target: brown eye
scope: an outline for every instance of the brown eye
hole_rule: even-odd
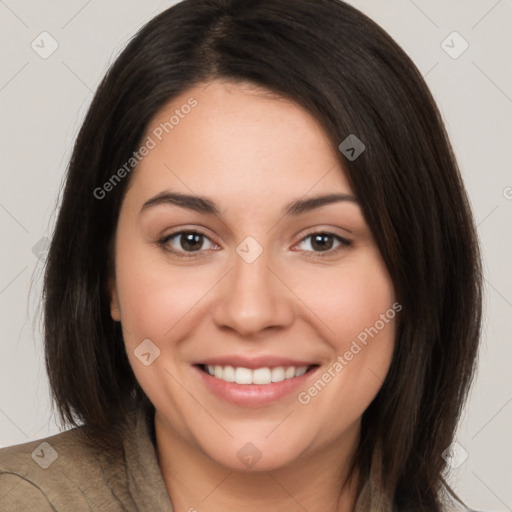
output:
[[[334,245],[334,241],[332,236],[327,234],[320,233],[311,236],[311,245],[314,250],[325,251],[332,249],[333,245]]]
[[[352,242],[333,233],[325,232],[315,232],[317,233],[312,233],[302,239],[298,246],[299,248],[302,244],[302,251],[309,252],[324,252],[333,253],[342,248],[350,246]]]
[[[165,250],[180,256],[187,256],[187,252],[191,256],[197,256],[193,253],[198,253],[204,250],[212,249],[217,246],[204,234],[197,231],[183,231],[171,234],[163,238],[159,243]]]
[[[178,235],[179,244],[182,249],[186,251],[193,251],[201,249],[203,244],[203,235],[196,233],[184,233]]]

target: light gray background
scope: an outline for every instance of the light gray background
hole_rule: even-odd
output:
[[[1,354],[0,361],[0,446],[7,446],[45,437],[60,431],[50,409],[47,379],[44,368],[40,326],[37,322],[45,241],[52,231],[61,182],[77,130],[101,77],[132,35],[150,18],[174,3],[156,0],[53,0],[34,2],[15,0],[0,0],[0,30],[2,63],[0,68],[1,148],[0,226],[2,239],[0,274]],[[444,117],[471,199],[483,250],[486,282],[486,314],[478,375],[456,439],[469,456],[448,478],[470,507],[487,511],[512,511],[511,463],[512,389],[510,380],[512,309],[511,235],[512,177],[510,173],[512,130],[512,82],[510,61],[512,44],[512,0],[387,0],[351,0],[353,4],[383,26],[408,53],[425,76]],[[49,50],[50,40],[41,43],[40,33],[47,31],[58,43],[58,50],[45,60],[30,47],[33,41]],[[463,48],[463,41],[454,36],[443,42],[455,30],[470,46],[457,58],[452,58],[444,49],[455,52]]]

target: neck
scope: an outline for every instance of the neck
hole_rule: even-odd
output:
[[[155,418],[155,429],[158,460],[175,512],[228,512],[240,510],[247,512],[259,512],[273,510],[288,512],[352,512],[356,500],[357,476],[348,479],[349,465],[358,441],[359,424],[355,424],[349,432],[345,432],[343,438],[293,462],[286,466],[267,471],[240,471],[219,464],[207,456],[200,449],[178,435],[156,411]]]

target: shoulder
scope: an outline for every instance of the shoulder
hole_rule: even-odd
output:
[[[5,512],[69,510],[72,504],[74,510],[101,510],[102,488],[108,487],[105,477],[105,458],[87,442],[83,433],[79,427],[46,438],[0,449],[0,509]],[[123,459],[117,461],[109,460],[110,467],[122,467]],[[95,507],[91,507],[91,502],[98,502]]]

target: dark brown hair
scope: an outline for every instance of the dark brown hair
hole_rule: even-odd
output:
[[[404,52],[380,27],[353,7],[337,0],[186,0],[161,13],[144,26],[115,61],[98,88],[78,136],[67,173],[64,194],[47,261],[44,291],[46,364],[55,403],[62,421],[70,425],[84,424],[99,442],[113,443],[133,407],[152,407],[129,366],[119,323],[111,320],[107,287],[111,245],[129,175],[100,200],[94,193],[130,158],[139,145],[150,120],[168,101],[192,86],[215,78],[252,82],[299,103],[319,120],[335,147],[352,133],[365,143],[366,150],[353,162],[338,153],[393,281],[398,301],[402,306],[393,361],[382,388],[364,414],[356,464],[360,477],[360,491],[372,489],[366,502],[372,510],[440,511],[446,486],[442,476],[446,464],[441,455],[452,439],[474,372],[481,321],[481,270],[477,239],[468,200],[440,114],[420,73]]]

